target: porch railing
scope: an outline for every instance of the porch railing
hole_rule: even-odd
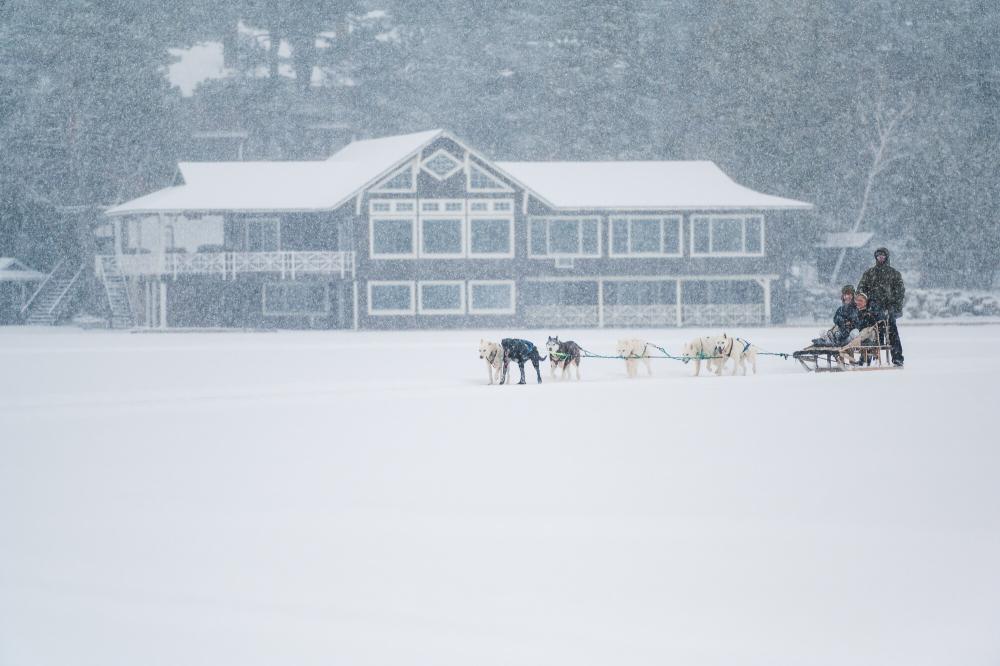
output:
[[[123,254],[116,257],[119,269],[124,276],[167,276],[216,275],[228,280],[245,273],[275,273],[284,278],[294,279],[298,274],[315,274],[338,275],[342,278],[353,278],[355,269],[355,252],[337,251],[274,251],[266,252],[169,253],[159,254]]]

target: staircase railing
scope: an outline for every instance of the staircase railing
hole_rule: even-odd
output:
[[[34,291],[31,296],[24,304],[21,308],[20,313],[22,317],[27,313],[35,299],[42,291],[46,285],[56,274],[65,262],[65,258],[59,260],[54,268],[49,272],[45,278]]]
[[[95,272],[104,287],[113,321],[115,314],[115,304],[109,284],[109,273],[114,272],[122,281],[125,292],[125,304],[128,309],[127,315],[134,325],[135,319],[135,313],[138,309],[137,304],[137,295],[133,293],[132,286],[127,278],[121,272],[114,255],[100,255],[96,257]]]
[[[80,266],[69,281],[64,289],[59,294],[57,298],[46,314],[51,315],[59,307],[66,295],[74,286],[82,273],[84,268],[84,264],[81,264]]]

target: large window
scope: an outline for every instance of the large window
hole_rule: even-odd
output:
[[[410,199],[385,199],[370,201],[370,254],[372,258],[390,259],[415,257],[417,253],[416,201]]]
[[[465,236],[465,221],[463,217],[426,217],[422,216],[420,220],[421,238],[420,255],[424,257],[445,258],[459,258],[464,256]]]
[[[514,256],[513,247],[514,207],[511,198],[493,198],[489,199],[471,199],[371,200],[370,205],[370,238],[372,259],[414,258],[418,257],[438,259],[463,258],[510,258]]]
[[[469,255],[475,257],[513,257],[513,218],[469,217]]]
[[[369,281],[368,286],[368,310],[370,315],[410,315],[415,313],[414,282],[410,281]]]
[[[537,258],[554,257],[599,257],[601,253],[600,244],[600,217],[577,217],[561,216],[559,217],[535,217],[530,219],[529,256]]]
[[[412,218],[373,218],[371,222],[371,254],[373,258],[398,258],[415,256],[414,248],[415,222]]]
[[[418,284],[419,290],[418,313],[425,314],[460,315],[465,313],[465,283],[461,281],[423,281]]]
[[[760,256],[764,254],[764,224],[763,217],[758,215],[715,215],[711,216],[691,216],[691,256]]]
[[[263,293],[263,314],[268,316],[305,315],[323,315],[329,312],[329,303],[327,286],[323,284],[317,284],[290,282],[264,284]]]
[[[494,281],[479,281],[471,280],[469,284],[469,314],[515,314],[515,286],[513,281],[498,280]]]
[[[610,256],[644,256],[657,257],[682,255],[681,233],[682,223],[682,216],[623,216],[610,218]]]

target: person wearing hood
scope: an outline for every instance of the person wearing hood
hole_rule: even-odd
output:
[[[881,247],[874,252],[876,264],[865,271],[857,286],[857,291],[866,293],[874,309],[880,312],[888,321],[889,340],[893,364],[899,366],[903,365],[903,352],[897,326],[896,319],[902,315],[902,310],[905,300],[905,289],[901,273],[890,265],[888,248]]]
[[[836,311],[833,318],[834,326],[818,338],[812,340],[813,345],[841,347],[850,340],[852,331],[858,327],[858,311],[854,301],[855,290],[853,285],[845,285],[841,291],[841,305]]]

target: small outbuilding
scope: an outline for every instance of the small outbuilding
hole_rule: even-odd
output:
[[[19,323],[21,319],[23,310],[30,296],[41,282],[45,280],[47,275],[31,268],[16,258],[6,257],[0,257],[0,325],[7,324]]]

